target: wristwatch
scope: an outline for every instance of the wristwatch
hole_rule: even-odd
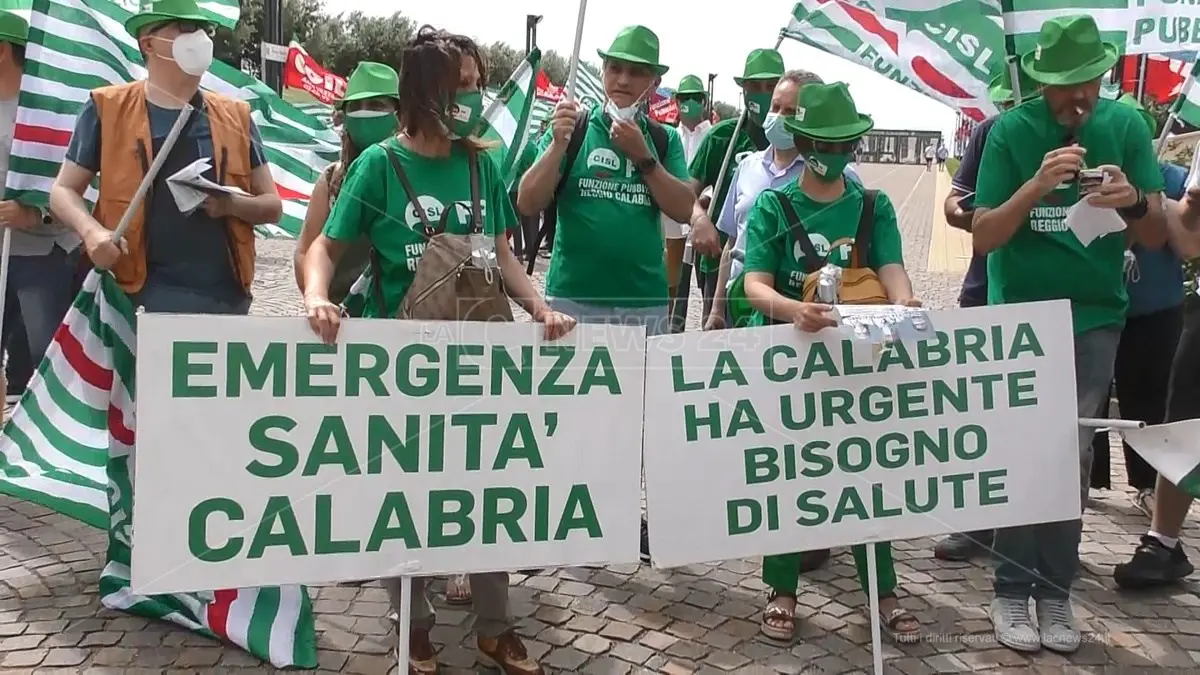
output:
[[[1142,219],[1148,213],[1148,201],[1144,193],[1138,189],[1138,199],[1133,205],[1116,209],[1117,213],[1123,218],[1130,221]]]
[[[652,157],[645,158],[647,159],[640,160],[635,163],[635,167],[642,175],[647,175],[653,172],[659,165],[658,161]]]

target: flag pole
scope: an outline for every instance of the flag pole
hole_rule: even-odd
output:
[[[112,233],[112,240],[119,244],[124,234],[130,226],[134,214],[139,212],[143,201],[150,187],[160,171],[164,163],[177,141],[194,110],[193,106],[186,103],[181,110],[167,136],[132,198],[117,227]]]
[[[1180,109],[1190,90],[1195,84],[1198,69],[1200,69],[1200,58],[1193,65],[1181,86],[1175,100],[1171,107],[1155,145],[1155,157],[1160,156],[1166,141],[1178,118]]]
[[[695,259],[692,241],[692,233],[689,227],[680,272],[680,279],[676,287],[676,296],[671,302],[670,325],[670,333],[683,333],[686,327],[687,311]],[[707,212],[708,217],[711,222],[715,212],[728,169],[734,155],[739,137],[749,111],[743,106],[724,156],[718,176],[713,187]],[[779,49],[785,37],[785,31],[781,30],[774,48]],[[702,324],[706,317],[701,317]]]
[[[570,68],[567,86],[565,93],[565,100],[574,100],[578,76],[578,71],[580,67],[580,57],[582,38],[585,21],[587,0],[579,0],[578,9],[577,24]]]

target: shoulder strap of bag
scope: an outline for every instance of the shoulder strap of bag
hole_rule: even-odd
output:
[[[647,127],[652,143],[657,154],[657,158],[660,163],[664,162],[668,151],[669,140],[666,129],[659,123],[653,119],[649,119]]]
[[[786,196],[777,190],[771,190],[782,209],[793,239],[799,243],[804,254],[805,262],[805,272],[809,274],[816,272],[823,266],[825,261],[817,253],[794,207]]]
[[[441,232],[432,225],[420,204],[417,194],[393,149],[385,146],[390,162],[408,198],[410,207],[416,212],[421,222],[423,231],[421,234],[428,239]],[[444,217],[439,226],[444,228]]]
[[[555,188],[555,201],[565,186],[574,163],[582,147],[587,131],[590,110],[585,108],[579,111],[573,132],[564,156],[564,169]]]
[[[484,230],[484,226],[482,214],[480,188],[480,181],[477,151],[473,148],[468,148],[468,160],[470,183],[471,207],[471,222],[469,230],[471,234],[481,234]]]
[[[369,252],[369,265],[372,275],[372,296],[377,306],[379,318],[385,318],[387,315],[385,299],[382,283],[382,268],[377,250],[372,246]]]
[[[755,146],[757,150],[762,151],[768,149],[769,143],[765,135],[765,131],[760,124],[744,124],[743,128]],[[738,139],[735,138],[730,141],[736,143]]]
[[[856,268],[865,268],[870,266],[870,250],[873,233],[875,209],[877,190],[864,189],[862,209],[853,247],[851,267]]]

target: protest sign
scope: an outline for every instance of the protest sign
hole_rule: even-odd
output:
[[[1075,518],[1080,517],[1077,411],[1070,307],[1063,301],[930,313],[937,339],[895,343],[874,361],[871,343],[832,329],[815,338],[790,326],[654,337],[647,346],[645,457],[649,527],[655,566],[662,567]]]
[[[134,502],[133,589],[141,594],[388,577],[403,569],[422,575],[636,561],[640,518],[640,462],[645,340],[643,328],[579,326],[562,341],[545,342],[540,325],[349,320],[334,347],[318,344],[304,321],[297,319],[144,314],[138,325],[136,496]]]

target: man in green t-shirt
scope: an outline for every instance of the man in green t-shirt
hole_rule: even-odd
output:
[[[1161,198],[1163,183],[1147,126],[1134,108],[1098,97],[1101,78],[1119,58],[1118,46],[1103,42],[1091,16],[1053,18],[1042,26],[1036,49],[1022,57],[1020,65],[1029,77],[1043,85],[1043,96],[1002,113],[987,138],[980,168],[972,230],[975,251],[988,255],[988,302],[993,305],[1069,298],[1074,322],[1078,415],[1091,417],[1109,395],[1117,346],[1128,302],[1122,270],[1127,236],[1148,247],[1161,247],[1167,238]],[[1035,651],[1043,647],[1064,653],[1076,650],[1081,642],[1068,597],[1079,564],[1080,519],[1003,529],[995,534],[996,567],[991,615],[999,642],[1017,651]],[[1101,210],[1095,218],[1119,216],[1128,226],[1127,232],[1115,232],[1084,243],[1066,222],[1066,211],[1083,198]],[[1079,486],[1081,503],[1086,503],[1090,475],[1092,430],[1081,428],[1078,439],[1079,475],[1062,477],[1066,484]],[[1081,186],[1080,171],[1090,167],[1104,172],[1104,183]],[[1027,603],[1031,595],[1036,601],[1036,628]]]
[[[654,124],[638,106],[655,91],[668,67],[660,64],[658,35],[641,25],[622,29],[608,51],[598,51],[603,61],[603,81],[607,102],[582,112],[574,101],[560,101],[551,116],[551,131],[540,142],[539,157],[520,182],[518,208],[526,215],[539,213],[554,199],[560,180],[564,183],[557,195],[557,223],[554,246],[546,284],[546,295],[553,308],[584,323],[614,323],[644,326],[649,336],[669,332],[669,300],[661,216],[684,222],[691,214],[695,197],[688,183],[683,147],[676,130],[663,126],[667,139],[666,155],[659,158],[650,138],[649,125]],[[567,149],[580,114],[587,114],[586,134],[571,166],[565,166]],[[642,521],[642,559],[649,561],[648,534]]]
[[[707,213],[711,199],[716,199],[715,213],[720,213],[735,170],[740,161],[751,153],[766,150],[769,144],[762,126],[770,108],[773,91],[785,71],[782,56],[775,49],[755,49],[746,59],[743,76],[733,78],[743,91],[746,118],[736,141],[734,154],[727,166],[718,194],[713,195],[723,163],[737,124],[737,119],[724,120],[713,126],[705,136],[689,166],[693,189],[699,198],[690,217],[692,245],[699,258],[695,266],[697,284],[700,288],[704,299],[703,316],[709,315],[716,290],[721,254],[728,237],[717,230]]]

